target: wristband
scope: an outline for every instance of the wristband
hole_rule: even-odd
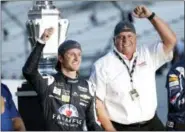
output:
[[[153,11],[152,14],[147,18],[150,20],[152,20],[154,18],[155,14]]]
[[[36,40],[41,44],[45,44],[45,42],[43,40],[39,39]]]

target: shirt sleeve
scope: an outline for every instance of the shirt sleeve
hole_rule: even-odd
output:
[[[47,82],[42,76],[39,72],[38,69],[39,60],[40,60],[43,49],[45,45],[40,43],[40,42],[37,41],[36,45],[35,46],[29,56],[27,60],[26,61],[26,62],[22,69],[22,72],[25,78],[32,86],[37,93],[42,97],[47,90],[48,84],[47,86]]]
[[[7,101],[10,112],[10,114],[11,118],[20,117],[20,116],[15,106],[15,104],[12,99],[12,96],[7,86],[5,85],[7,92]]]
[[[167,62],[171,61],[173,57],[173,49],[170,53],[166,54],[163,47],[163,43],[161,42],[158,43],[153,45],[150,45],[148,49],[149,49],[149,53],[153,61],[153,66],[155,67],[155,71],[156,70],[160,67]]]
[[[94,65],[92,69],[92,70],[89,80],[93,85],[95,88],[96,93],[96,97],[97,97],[102,101],[104,101],[106,93],[106,75],[104,69],[100,68],[96,65]]]
[[[11,116],[12,118],[19,117],[20,117],[20,116],[18,112],[12,99],[12,97],[9,101],[10,106],[10,110]]]

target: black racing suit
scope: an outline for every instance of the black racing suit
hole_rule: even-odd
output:
[[[184,71],[185,63],[183,58],[182,60],[174,65],[170,70],[167,76],[167,81],[166,85],[168,93],[168,117],[167,126],[167,130],[178,130],[185,131],[185,82]]]
[[[33,87],[38,94],[42,101],[41,102],[43,109],[44,118],[46,123],[47,130],[58,131],[81,131],[85,129],[93,131],[99,131],[103,129],[100,124],[97,120],[95,103],[95,99],[93,90],[89,82],[80,78],[74,79],[69,78],[63,74],[64,73],[59,72],[54,75],[43,77],[41,75],[38,71],[38,65],[44,45],[37,42],[37,43],[27,60],[23,68],[23,75],[27,80]]]

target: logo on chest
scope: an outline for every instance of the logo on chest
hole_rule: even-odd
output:
[[[57,98],[61,98],[59,99],[64,102],[69,102],[70,100],[70,91],[68,90],[63,89],[59,88],[58,88],[55,86],[53,90],[53,94],[57,95]]]
[[[79,91],[83,92],[87,92],[89,90],[87,88],[80,86],[78,86]]]
[[[70,96],[68,95],[62,95],[61,97],[61,101],[65,102],[69,102],[70,100]]]
[[[141,67],[146,66],[147,65],[146,61],[141,61],[143,62],[138,62],[138,64],[137,65]]]
[[[73,92],[72,96],[77,97],[79,96],[77,92]]]
[[[70,91],[68,90],[62,89],[61,101],[65,102],[69,102],[70,100]]]
[[[60,96],[61,94],[61,89],[56,87],[56,85],[53,90],[53,93]]]
[[[66,104],[62,106],[58,109],[58,112],[62,115],[64,115],[68,117],[79,117],[79,115],[77,109],[74,105],[70,104]]]
[[[85,100],[89,100],[91,97],[85,94],[81,94],[80,97]]]

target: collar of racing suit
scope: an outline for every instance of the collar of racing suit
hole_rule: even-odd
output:
[[[79,79],[78,75],[75,79],[73,79],[65,75],[61,72],[58,72],[58,74],[63,76],[66,83],[71,84],[78,83]]]

